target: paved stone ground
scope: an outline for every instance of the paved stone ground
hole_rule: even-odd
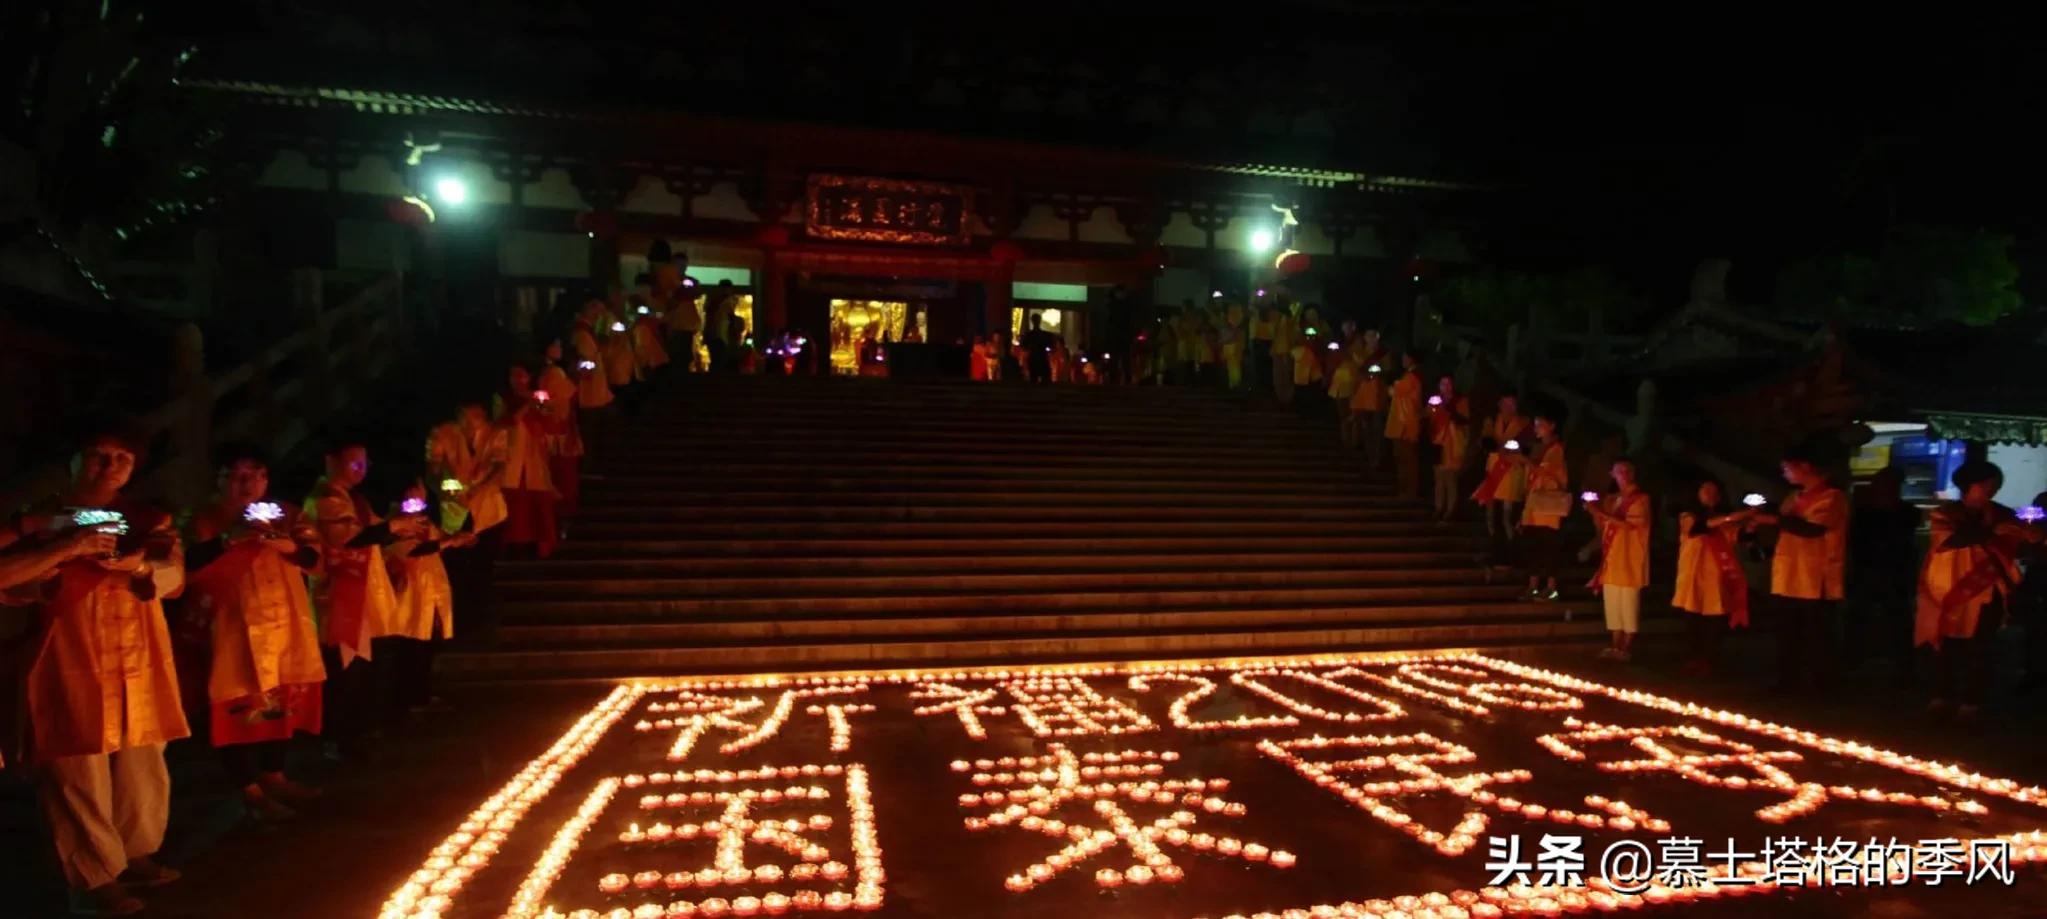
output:
[[[461,818],[607,690],[601,685],[508,689],[469,688],[450,695],[455,711],[429,716],[392,733],[372,764],[339,766],[321,761],[309,747],[299,757],[329,793],[292,824],[263,829],[239,821],[232,799],[207,749],[174,749],[178,802],[164,859],[186,871],[185,881],[151,894],[153,917],[361,917],[374,915],[378,904]],[[1678,641],[1662,638],[1634,665],[1603,664],[1583,649],[1553,648],[1514,657],[1618,686],[1644,689],[1763,716],[1830,735],[1861,740],[1906,753],[1962,763],[2027,783],[2047,782],[2047,747],[2040,735],[2047,695],[2003,692],[1985,723],[1965,730],[1922,715],[1920,698],[1873,664],[1828,699],[1777,698],[1757,689],[1768,650],[1752,635],[1730,646],[1730,656],[1746,665],[1730,675],[1699,682],[1674,675]],[[2016,887],[1808,894],[1792,898],[1746,898],[1651,915],[1902,917],[1969,915],[1981,919],[2047,916],[2047,872],[2025,868]],[[0,780],[0,852],[28,854],[0,861],[0,890],[9,891],[0,916],[61,915],[61,893],[53,882],[23,783]],[[889,853],[891,915],[957,916],[937,895],[920,895],[918,885],[946,867],[947,854],[906,852],[899,830]],[[1116,916],[1127,901],[1087,894],[1086,899],[1046,900],[1049,912]],[[1304,896],[1322,897],[1331,879],[1304,874],[1298,887]],[[571,781],[562,797],[580,797],[580,787]],[[936,798],[952,810],[950,785]],[[882,800],[883,824],[895,809]],[[1012,907],[1005,915],[1034,915]],[[1482,877],[1459,882],[1475,888]]]

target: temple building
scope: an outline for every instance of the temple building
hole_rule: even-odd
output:
[[[464,288],[495,291],[496,307],[524,316],[549,308],[557,295],[614,282],[630,291],[658,239],[689,258],[691,276],[704,286],[730,281],[755,334],[790,329],[833,341],[878,326],[893,339],[945,343],[1022,326],[1032,314],[1077,346],[1118,341],[1157,304],[1280,297],[1391,328],[1407,322],[1418,287],[1444,266],[1470,261],[1483,187],[1441,176],[1407,174],[1333,141],[1332,109],[1303,92],[1234,110],[1153,66],[1112,77],[1067,66],[1056,75],[962,81],[954,58],[921,56],[907,79],[920,86],[911,109],[954,113],[952,118],[838,118],[776,104],[736,115],[648,97],[525,100],[494,91],[445,96],[374,74],[344,84],[320,68],[231,58],[187,84],[223,111],[238,153],[256,173],[265,242],[326,267],[384,269],[395,260]],[[958,113],[987,105],[1024,127],[994,131],[966,129]],[[748,66],[716,56],[682,78],[689,87],[724,85],[707,69]],[[1142,141],[1105,144],[1099,132],[1039,129],[1050,117]],[[805,85],[805,72],[743,74]]]

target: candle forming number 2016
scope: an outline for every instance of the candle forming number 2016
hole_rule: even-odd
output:
[[[2047,795],[2041,788],[1735,713],[1467,652],[644,680],[618,686],[455,827],[385,899],[381,916],[646,919],[860,912],[882,915],[1355,916],[1397,919],[1579,914],[1646,908],[1674,911],[1709,900],[1933,877],[1999,884],[2047,855]],[[1787,842],[1803,839],[1823,853],[1850,846],[1839,870],[1787,868]],[[1600,871],[1654,857],[1661,860],[1622,879]],[[1705,838],[1720,857],[1683,860]]]

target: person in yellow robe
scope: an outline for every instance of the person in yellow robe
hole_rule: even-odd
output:
[[[652,284],[656,299],[655,306],[661,313],[668,338],[666,350],[670,358],[679,363],[685,373],[699,370],[697,358],[697,337],[702,327],[701,291],[686,274],[686,259],[679,258],[652,265]]]
[[[1642,589],[1648,585],[1651,514],[1649,496],[1639,488],[1633,463],[1623,459],[1613,464],[1610,475],[1616,484],[1614,492],[1586,502],[1586,509],[1598,529],[1600,540],[1600,564],[1589,586],[1601,595],[1611,646],[1600,653],[1602,658],[1625,662],[1631,659],[1632,642],[1639,630]]]
[[[186,608],[204,619],[209,628],[211,649],[207,693],[210,705],[209,736],[232,783],[241,789],[245,808],[260,821],[292,817],[288,801],[316,796],[316,792],[285,776],[288,743],[295,733],[321,733],[322,689],[326,676],[306,578],[320,564],[319,538],[295,510],[268,501],[268,462],[248,447],[230,447],[220,455],[217,498],[193,513],[186,524],[188,538]]]
[[[1694,676],[1708,676],[1718,663],[1718,650],[1727,629],[1746,627],[1749,623],[1748,584],[1737,553],[1738,541],[1751,522],[1753,510],[1727,511],[1724,491],[1718,482],[1707,478],[1697,486],[1693,503],[1678,514],[1679,550],[1671,607],[1690,613],[1689,656],[1682,672]]]
[[[535,397],[547,431],[547,447],[550,458],[550,476],[558,494],[557,509],[562,520],[575,516],[580,506],[580,468],[585,449],[576,400],[576,385],[564,363],[564,347],[560,340],[552,340],[545,346],[543,366],[535,385]]]
[[[1355,449],[1358,445],[1357,418],[1349,408],[1359,384],[1363,369],[1362,357],[1356,347],[1345,349],[1330,376],[1328,394],[1336,409],[1337,425],[1340,442],[1348,449]]]
[[[1389,388],[1385,377],[1391,366],[1390,356],[1383,346],[1378,331],[1369,329],[1363,332],[1357,346],[1361,366],[1357,386],[1352,395],[1349,406],[1364,454],[1367,468],[1377,472],[1383,467],[1386,425],[1384,416],[1389,398]]]
[[[1960,500],[1945,502],[1930,514],[1931,542],[1922,565],[1914,644],[1934,647],[1939,667],[1938,693],[1929,708],[1941,714],[1953,707],[1955,716],[1967,720],[1978,716],[1995,670],[1993,640],[2008,618],[2010,604],[2020,582],[2019,557],[2024,546],[2041,544],[2044,531],[2021,522],[2011,509],[1993,500],[2003,483],[2003,470],[1988,461],[1976,460],[1963,463],[1952,475],[1952,484],[1960,493]]]
[[[1293,356],[1299,333],[1299,324],[1289,307],[1282,305],[1273,310],[1270,348],[1272,381],[1275,395],[1280,405],[1284,407],[1292,405],[1295,376],[1293,366]]]
[[[1793,451],[1780,462],[1781,474],[1796,490],[1783,500],[1775,513],[1759,512],[1755,518],[1759,525],[1777,527],[1778,533],[1771,571],[1771,592],[1779,620],[1779,691],[1795,691],[1805,682],[1823,690],[1833,673],[1832,637],[1834,612],[1844,593],[1845,552],[1850,510],[1846,493],[1834,485],[1811,453]]]
[[[357,491],[369,473],[368,451],[361,443],[342,441],[330,447],[325,457],[326,474],[316,482],[302,505],[303,519],[319,535],[322,564],[312,580],[313,605],[320,622],[322,654],[329,680],[323,688],[323,729],[335,751],[344,754],[359,753],[367,733],[387,712],[379,710],[380,689],[388,682],[390,625],[397,601],[383,560],[383,547],[395,540],[404,524],[387,524]]]
[[[1419,460],[1419,444],[1422,426],[1423,392],[1419,358],[1411,352],[1402,356],[1403,373],[1391,389],[1384,435],[1393,445],[1398,493],[1406,497],[1419,499],[1421,495]]]
[[[630,326],[632,352],[636,365],[636,378],[643,380],[651,380],[672,360],[664,344],[664,332],[659,319],[645,303],[634,307],[634,312],[627,320]]]
[[[626,315],[622,292],[614,289],[609,300],[602,303],[594,322],[603,359],[602,365],[614,393],[626,395],[630,387],[641,379],[640,366],[634,355],[631,325]]]
[[[392,519],[418,518],[410,533],[390,545],[385,564],[395,593],[395,605],[390,626],[393,644],[397,704],[417,712],[440,704],[431,691],[432,658],[439,644],[453,638],[453,589],[442,550],[463,548],[475,540],[474,533],[449,534],[436,525],[427,513],[427,491],[424,484],[416,481],[405,490]]]
[[[183,548],[169,514],[122,495],[142,452],[134,441],[118,433],[101,433],[82,440],[71,461],[69,486],[58,496],[30,507],[21,518],[68,529],[65,518],[78,525],[80,511],[120,515],[97,526],[125,529],[111,556],[65,560],[43,581],[41,627],[27,670],[25,687],[37,797],[76,911],[122,914],[143,908],[129,889],[174,881],[179,874],[154,862],[167,822],[170,778],[162,756],[165,743],[188,736],[162,600],[176,596],[184,586]]]
[[[1433,505],[1437,521],[1447,522],[1455,518],[1461,496],[1459,485],[1469,441],[1470,409],[1468,399],[1456,393],[1452,377],[1440,377],[1436,393],[1428,400],[1427,415],[1430,439],[1436,450],[1436,460],[1433,471]]]
[[[1528,575],[1529,599],[1556,600],[1560,595],[1556,573],[1560,563],[1562,523],[1572,504],[1568,489],[1568,467],[1564,448],[1554,419],[1538,411],[1532,421],[1535,442],[1525,454],[1515,458],[1528,468],[1529,495],[1523,506],[1516,546]]]
[[[502,475],[505,458],[502,431],[492,424],[483,405],[471,402],[458,407],[456,418],[430,429],[424,450],[427,470],[440,501],[441,527],[448,532],[466,530],[479,534],[489,533],[506,519],[509,511],[502,490]]]
[[[551,557],[559,535],[556,507],[558,496],[552,481],[548,443],[548,421],[532,388],[531,372],[524,366],[515,364],[508,369],[506,389],[495,398],[492,415],[503,439],[503,469],[501,481],[509,513],[501,543],[509,556]]]
[[[1488,449],[1483,479],[1472,496],[1484,515],[1488,538],[1497,536],[1511,540],[1515,529],[1516,512],[1527,491],[1526,466],[1513,460],[1513,455],[1524,452],[1532,438],[1528,420],[1520,414],[1517,397],[1505,395],[1498,400],[1495,414],[1482,426],[1481,439]]]
[[[1245,336],[1245,311],[1242,305],[1233,301],[1225,309],[1217,330],[1217,337],[1220,359],[1225,368],[1226,384],[1231,391],[1242,390],[1244,378]]]

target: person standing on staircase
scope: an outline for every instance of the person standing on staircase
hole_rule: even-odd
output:
[[[1031,312],[1027,320],[1027,329],[1020,342],[1027,363],[1030,383],[1046,383],[1052,381],[1052,350],[1060,344],[1057,336],[1042,329],[1040,315]]]
[[[609,443],[617,425],[615,418],[618,410],[613,404],[616,397],[610,388],[597,335],[596,325],[602,314],[602,302],[593,299],[586,302],[570,332],[570,352],[575,356],[574,375],[577,385],[577,405],[579,412],[589,423],[585,445],[587,454]]]
[[[559,498],[551,479],[548,450],[548,421],[531,386],[531,373],[524,365],[514,364],[507,371],[507,388],[494,399],[493,420],[500,429],[504,444],[502,482],[507,511],[503,548],[507,557],[551,557],[559,534],[556,507]]]
[[[1512,542],[1516,523],[1515,514],[1527,491],[1527,467],[1517,459],[1530,446],[1522,441],[1533,440],[1527,419],[1519,414],[1517,397],[1505,395],[1498,400],[1496,412],[1484,425],[1482,443],[1488,450],[1484,478],[1472,497],[1483,513],[1488,540],[1502,539]]]
[[[1631,659],[1632,642],[1639,630],[1641,591],[1647,584],[1651,520],[1648,496],[1637,486],[1635,464],[1624,459],[1613,464],[1611,474],[1617,488],[1613,494],[1595,497],[1584,504],[1600,533],[1602,561],[1588,586],[1602,597],[1606,624],[1611,636],[1611,645],[1601,653],[1601,658],[1625,662]]]
[[[1419,445],[1423,404],[1423,386],[1420,374],[1420,358],[1411,352],[1402,355],[1403,372],[1393,387],[1388,406],[1385,436],[1393,445],[1398,494],[1415,500],[1421,497],[1419,461]]]
[[[1568,470],[1565,450],[1558,436],[1555,420],[1545,412],[1538,412],[1531,423],[1536,441],[1528,455],[1516,459],[1528,467],[1529,495],[1523,506],[1516,546],[1528,575],[1528,597],[1537,600],[1555,600],[1559,598],[1557,574],[1562,550],[1561,527],[1573,504],[1568,490]]]
[[[1289,304],[1281,303],[1274,313],[1271,329],[1272,339],[1269,351],[1271,362],[1271,376],[1275,397],[1282,408],[1291,407],[1296,376],[1293,365],[1293,356],[1299,333],[1299,324]]]
[[[557,504],[559,520],[564,523],[578,512],[580,497],[580,462],[585,451],[577,405],[577,386],[563,362],[564,349],[561,340],[552,340],[545,345],[543,366],[536,383],[535,394],[547,431],[550,476],[559,496]]]
[[[1359,386],[1363,370],[1362,355],[1354,344],[1344,349],[1330,374],[1328,395],[1335,408],[1339,438],[1346,450],[1355,450],[1358,446],[1358,418],[1350,409],[1351,402]]]
[[[1369,329],[1363,332],[1358,348],[1361,357],[1358,384],[1349,404],[1363,449],[1367,469],[1376,473],[1383,467],[1386,425],[1385,413],[1388,401],[1386,374],[1390,360],[1377,330]]]
[[[1434,509],[1437,521],[1447,523],[1456,516],[1461,496],[1459,482],[1466,456],[1470,425],[1468,400],[1457,394],[1452,377],[1445,376],[1439,379],[1438,392],[1428,399],[1428,417],[1431,442],[1435,448],[1436,460],[1433,471]]]
[[[290,800],[316,797],[318,793],[285,776],[287,747],[296,732],[319,736],[322,729],[322,689],[326,676],[306,576],[320,565],[319,538],[294,509],[268,503],[268,462],[252,448],[224,450],[219,463],[219,495],[212,504],[194,512],[186,524],[189,543],[186,605],[202,617],[210,636],[209,737],[249,813],[259,821],[291,818]]]

